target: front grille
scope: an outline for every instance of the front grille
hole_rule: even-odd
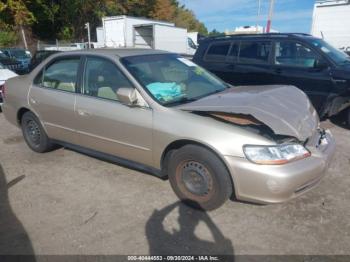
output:
[[[11,70],[16,70],[20,68],[20,65],[18,64],[11,64],[6,66]]]

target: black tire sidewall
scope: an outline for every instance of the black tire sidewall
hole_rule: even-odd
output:
[[[168,172],[170,184],[178,197],[187,204],[195,208],[206,210],[212,210],[221,206],[232,195],[233,189],[232,181],[229,172],[224,164],[215,153],[201,146],[193,145],[186,145],[173,153],[169,161]],[[199,162],[205,166],[210,173],[213,184],[213,188],[212,195],[209,199],[204,201],[191,199],[180,190],[176,177],[176,170],[179,164],[187,160],[194,160]]]
[[[52,146],[52,144],[41,124],[40,120],[31,112],[25,112],[21,120],[21,125],[23,136],[28,146],[34,151],[40,153],[46,152],[50,150]],[[26,123],[29,121],[35,121],[39,128],[40,132],[40,142],[38,146],[35,146],[31,141],[26,131]]]

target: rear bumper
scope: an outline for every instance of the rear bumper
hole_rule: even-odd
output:
[[[335,140],[330,132],[326,131],[324,143],[318,147],[308,147],[312,154],[310,157],[284,165],[258,165],[251,162],[244,158],[239,158],[227,156],[224,158],[228,164],[234,181],[236,197],[240,200],[258,203],[278,203],[287,201],[304,193],[314,187],[321,179],[324,175],[335,152]]]

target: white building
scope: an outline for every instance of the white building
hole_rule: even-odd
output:
[[[316,0],[314,8],[312,25],[311,34],[317,37],[324,38],[328,42],[334,46],[341,49],[345,49],[350,47],[350,0]]]

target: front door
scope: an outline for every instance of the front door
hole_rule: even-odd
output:
[[[317,68],[317,64],[326,63],[323,58],[310,48],[301,43],[289,40],[284,40],[275,42],[274,73],[274,80],[275,84],[284,84],[296,86],[307,94],[314,106],[319,113],[321,112],[333,85],[330,72],[330,68],[325,67],[323,68]]]
[[[72,57],[63,57],[53,61],[35,77],[34,81],[29,93],[29,102],[33,110],[37,115],[43,124],[50,138],[59,140],[75,144],[77,136],[74,130],[75,128],[76,118],[74,112],[74,108],[76,96],[77,78],[80,62],[80,57],[76,56]]]
[[[118,68],[115,63],[107,59],[99,57],[87,56],[85,64],[82,93],[76,97],[76,110],[79,139],[79,144],[85,147],[116,156],[148,165],[152,165],[152,120],[153,114],[150,108],[135,106],[131,107],[118,101],[117,92],[120,87],[134,87]]]

